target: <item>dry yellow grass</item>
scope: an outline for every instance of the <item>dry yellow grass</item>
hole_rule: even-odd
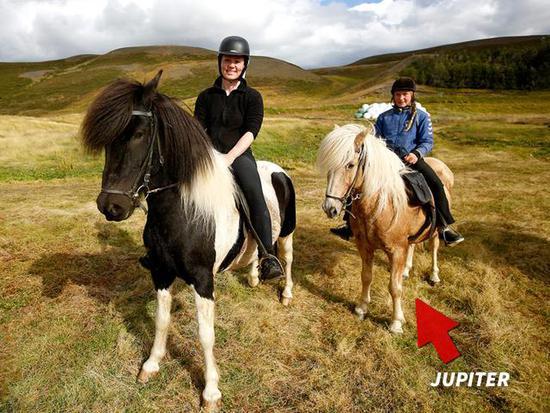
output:
[[[287,162],[297,188],[298,218],[295,246],[295,297],[289,309],[278,304],[276,287],[262,286],[251,290],[246,284],[244,272],[217,276],[216,355],[220,369],[224,411],[239,412],[490,411],[549,411],[550,375],[548,352],[550,245],[549,198],[545,189],[550,176],[547,162],[505,149],[494,151],[442,142],[436,151],[456,173],[455,211],[467,240],[462,246],[441,251],[441,285],[432,288],[423,280],[431,265],[427,252],[420,252],[404,291],[405,334],[393,337],[387,330],[390,314],[386,258],[376,255],[372,305],[366,321],[357,321],[351,311],[360,291],[359,260],[353,245],[330,237],[327,229],[336,223],[325,219],[320,208],[325,182],[308,162],[310,153]],[[128,221],[117,224],[104,222],[94,205],[100,183],[100,174],[51,179],[0,182],[0,264],[3,272],[0,278],[0,411],[24,412],[198,411],[203,368],[192,294],[181,282],[176,285],[167,356],[158,377],[144,387],[135,382],[138,371],[153,340],[155,297],[149,275],[136,262],[143,251],[141,237],[144,218],[139,210]],[[79,117],[52,118],[0,117],[1,143],[0,162],[14,168],[49,164],[44,153],[79,160],[75,140]],[[451,334],[463,356],[447,366],[441,364],[432,346],[416,349],[414,299],[419,297],[462,324]],[[429,388],[437,371],[508,371],[511,375],[510,388]],[[329,120],[309,129],[300,129],[282,121],[265,122],[265,146],[257,149],[268,155],[270,142],[276,138],[314,142],[320,130],[331,127]],[[288,138],[299,130],[308,135]]]

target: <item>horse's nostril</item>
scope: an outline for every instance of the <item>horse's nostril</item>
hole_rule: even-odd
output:
[[[331,219],[332,218],[334,218],[337,214],[336,208],[335,207],[331,207],[329,212],[330,212]]]
[[[107,209],[108,213],[113,216],[117,216],[121,213],[122,209],[119,205],[115,204],[109,204],[108,208]]]

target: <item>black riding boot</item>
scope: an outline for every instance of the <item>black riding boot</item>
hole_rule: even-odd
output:
[[[262,282],[274,282],[284,277],[284,271],[282,265],[276,256],[272,254],[267,254],[260,258],[258,268],[259,266],[260,275],[259,277]]]
[[[330,228],[330,233],[334,234],[347,241],[349,241],[352,236],[353,238],[353,233],[350,224],[350,216],[348,211],[346,210],[344,214],[343,221],[344,219],[344,224],[338,227],[332,228]]]
[[[449,226],[447,226],[439,229],[439,237],[444,241],[447,246],[452,247],[464,241],[464,237],[459,233],[455,230]]]

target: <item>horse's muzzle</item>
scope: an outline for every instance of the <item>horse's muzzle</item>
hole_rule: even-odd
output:
[[[325,198],[322,207],[328,218],[332,219],[339,215],[340,211],[341,211],[342,205],[339,201],[333,199],[327,198]]]
[[[96,201],[97,206],[99,211],[105,216],[108,221],[122,221],[128,219],[133,212],[134,208],[130,199],[122,195],[114,194],[100,193]]]

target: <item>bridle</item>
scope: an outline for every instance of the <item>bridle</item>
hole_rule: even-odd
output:
[[[164,164],[164,159],[162,155],[160,141],[158,137],[158,126],[156,118],[151,111],[132,110],[131,116],[143,116],[149,118],[150,124],[150,129],[152,132],[152,137],[149,146],[147,156],[141,166],[140,171],[135,180],[130,190],[126,191],[104,188],[101,189],[101,193],[123,195],[131,199],[133,207],[140,207],[147,215],[147,209],[142,200],[140,199],[142,194],[145,201],[150,194],[156,193],[179,185],[176,183],[154,189],[150,189],[149,187],[153,162],[153,155],[156,142],[159,155],[159,161],[161,168]],[[143,174],[143,179],[140,178]]]
[[[355,175],[349,187],[344,195],[340,197],[326,193],[324,198],[334,199],[342,203],[343,207],[341,212],[346,211],[350,213],[352,212],[348,209],[354,201],[360,199],[363,193],[355,188],[360,175],[363,175],[366,162],[366,151],[364,143],[360,146],[359,152],[359,156],[357,168]]]

